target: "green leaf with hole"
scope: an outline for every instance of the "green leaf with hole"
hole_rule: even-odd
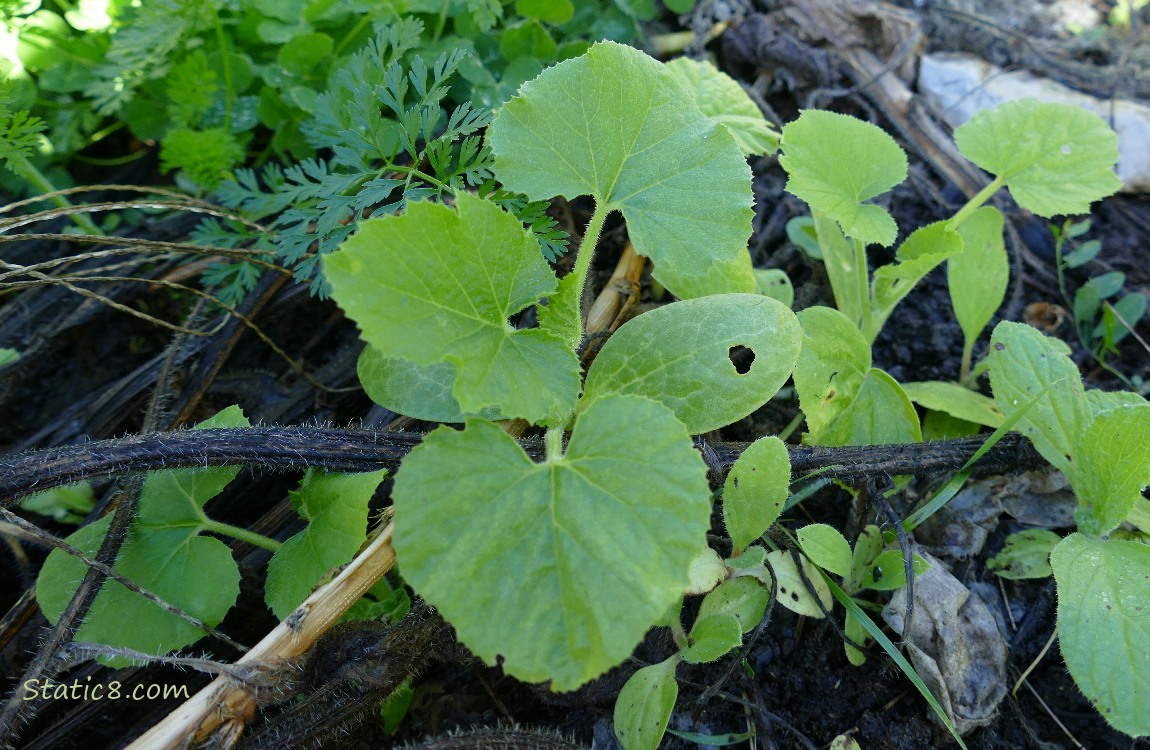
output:
[[[495,158],[495,172],[507,188],[527,194],[533,200],[591,195],[599,206],[622,211],[634,249],[654,261],[653,277],[677,297],[686,298],[726,292],[755,292],[755,282],[746,245],[751,232],[752,201],[749,167],[729,131],[703,114],[664,65],[637,50],[612,42],[599,42],[581,57],[561,62],[522,86],[518,95],[503,106],[492,123],[489,138]]]
[[[953,382],[935,381],[900,383],[902,389],[912,401],[928,409],[948,414],[964,421],[996,428],[1002,424],[1004,417],[994,400]]]
[[[724,522],[736,553],[740,552],[760,537],[778,518],[788,497],[790,478],[790,460],[785,444],[776,436],[765,436],[757,440],[739,455],[725,479],[722,509]]]
[[[853,239],[888,246],[895,242],[898,227],[888,212],[882,207],[863,203],[888,191],[905,179],[907,172],[906,155],[894,140],[879,127],[850,116],[821,110],[804,110],[799,118],[786,125],[782,132],[783,155],[778,159],[789,175],[786,190],[804,201],[812,208],[825,213],[839,223],[844,234]]]
[[[387,473],[387,469],[357,474],[331,474],[310,468],[292,498],[296,511],[309,522],[307,528],[285,541],[268,563],[265,598],[274,615],[283,620],[305,599],[323,578],[352,559],[366,539],[369,501]]]
[[[742,633],[748,632],[756,627],[764,616],[769,600],[769,594],[755,578],[748,576],[741,576],[726,580],[707,595],[701,604],[697,618],[700,619],[721,614],[728,614],[734,616],[738,622]]]
[[[1077,685],[1106,720],[1117,729],[1132,736],[1150,735],[1150,598],[1147,593],[1150,582],[1150,547],[1137,542],[1095,539],[1075,532],[1057,544],[1050,557],[1057,585],[1058,599],[1057,625],[1060,647],[1067,666]]]
[[[667,67],[699,107],[703,113],[728,129],[743,153],[748,156],[774,153],[778,150],[780,135],[765,119],[761,111],[737,82],[707,61],[699,61],[686,57],[679,57],[667,63]]]
[[[216,495],[240,472],[240,467],[217,467],[149,472],[141,490],[138,513],[114,567],[121,574],[162,599],[210,625],[218,626],[239,595],[239,569],[225,543],[200,534],[212,529],[213,522],[204,515],[203,506]],[[80,640],[162,654],[191,644],[205,635],[199,629],[114,581],[106,581],[75,637]],[[66,608],[86,571],[84,563],[58,549],[48,555],[37,582],[36,597],[49,622],[55,623]],[[107,532],[111,515],[70,534],[66,541],[94,558]],[[199,429],[251,426],[236,405],[195,426]]]
[[[1003,302],[1009,278],[1009,264],[1003,239],[1004,219],[996,207],[984,206],[976,211],[959,226],[957,231],[962,236],[964,251],[947,260],[949,295],[954,312],[968,344],[976,340]]]
[[[557,423],[565,420],[575,405],[579,386],[578,360],[560,335],[541,330],[517,330],[507,319],[556,290],[556,279],[539,252],[533,236],[513,216],[489,202],[462,192],[457,198],[457,210],[427,202],[410,203],[404,215],[361,222],[358,232],[324,260],[325,273],[338,303],[360,327],[364,339],[384,357],[406,359],[424,367],[447,361],[456,371],[453,394],[463,414],[475,415],[490,407],[509,417],[521,417],[533,422]]]
[[[1150,480],[1150,404],[1123,406],[1105,411],[1095,417],[1076,444],[1070,479],[1078,500],[1075,516],[1080,531],[1093,536],[1106,535],[1125,520]]]
[[[1050,577],[1053,573],[1049,560],[1051,552],[1061,540],[1059,535],[1047,529],[1028,529],[1008,536],[1001,551],[986,561],[987,568],[1001,578],[1015,580]]]
[[[405,460],[395,479],[395,547],[404,578],[454,625],[461,641],[488,664],[502,656],[504,670],[525,681],[551,680],[554,690],[572,690],[622,661],[686,589],[689,567],[704,544],[711,509],[706,469],[685,428],[665,406],[631,394],[600,398],[577,417],[565,455],[536,463],[498,425],[471,419],[463,432],[440,428],[429,435]],[[515,612],[516,617],[492,618],[492,612]]]
[[[997,325],[992,335],[989,356],[990,379],[995,401],[1007,419],[1043,391],[1048,389],[1018,422],[1018,430],[1029,437],[1041,455],[1054,466],[1065,473],[1070,473],[1070,459],[1075,441],[1088,420],[1081,375],[1069,356],[1070,350],[1062,341],[1048,337],[1028,325],[1006,321]]]
[[[838,530],[826,524],[809,524],[798,530],[796,535],[800,546],[805,554],[817,565],[827,571],[843,577],[849,576],[852,558],[852,553],[849,543]]]
[[[733,614],[722,612],[698,617],[693,625],[689,636],[691,645],[682,651],[684,661],[697,664],[715,661],[739,646],[742,641],[742,632],[739,621]]]
[[[1116,192],[1122,184],[1113,171],[1118,158],[1118,137],[1098,115],[1078,106],[1026,99],[1004,103],[993,110],[980,110],[954,132],[955,141],[963,155],[1004,182],[1020,206],[1041,216],[1088,213],[1091,203]]]
[[[678,302],[651,310],[627,322],[606,342],[588,373],[581,410],[606,394],[625,393],[646,396],[668,406],[693,435],[723,427],[750,414],[772,397],[787,380],[799,356],[800,330],[796,316],[777,300],[754,294],[725,294]]]
[[[871,309],[863,335],[870,341],[874,340],[894,308],[924,276],[940,264],[950,258],[963,255],[963,240],[959,233],[949,228],[947,222],[939,221],[915,230],[897,249],[897,263],[885,265],[877,269],[873,277]]]
[[[629,678],[617,697],[614,712],[614,723],[615,733],[624,750],[656,750],[660,744],[678,695],[678,687],[675,677],[675,669],[681,657],[677,654],[665,661],[639,669]]]

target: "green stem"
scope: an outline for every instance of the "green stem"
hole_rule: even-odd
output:
[[[232,111],[234,92],[232,73],[229,56],[227,40],[220,18],[213,5],[209,4],[211,8],[217,39],[221,52],[221,61],[225,86],[225,109],[223,127],[225,131],[230,132],[232,116]]]
[[[546,460],[553,461],[562,458],[563,454],[562,438],[564,431],[562,427],[548,427],[545,433],[544,443]]]
[[[281,543],[262,535],[237,526],[205,518],[202,523],[202,530],[230,537],[274,553],[280,549]]]
[[[1000,188],[1004,186],[1006,181],[1001,177],[996,177],[993,181],[972,198],[949,220],[949,229],[956,229],[967,219],[992,197]]]
[[[57,189],[49,179],[42,173],[24,156],[20,154],[16,154],[8,158],[10,166],[15,167],[15,171],[43,194],[55,192]],[[71,217],[72,221],[88,234],[101,236],[105,234],[92,220],[87,214],[73,214]],[[55,195],[50,200],[59,207],[64,208],[74,206],[64,195]]]
[[[335,57],[341,56],[347,47],[371,21],[372,16],[368,13],[363,13],[354,27],[346,34],[343,37],[335,48],[333,55]]]
[[[597,203],[595,210],[586,228],[573,271],[579,291],[579,300],[584,299],[588,274],[592,259],[607,216],[612,210],[609,204]],[[582,341],[583,331],[583,318],[581,314],[578,319],[578,339]]]
[[[967,338],[964,342],[960,371],[960,384],[969,386],[970,372],[972,357],[972,353],[974,341]]]
[[[861,240],[853,239],[852,241],[855,247],[856,283],[856,293],[860,306],[861,318],[859,322],[860,329],[867,338],[868,342],[872,344],[877,335],[877,331],[872,334],[870,330],[871,326],[871,301],[869,285],[869,276],[865,244]]]

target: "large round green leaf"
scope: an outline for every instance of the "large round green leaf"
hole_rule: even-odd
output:
[[[566,454],[535,464],[513,439],[492,423],[472,419],[463,432],[440,427],[405,459],[395,481],[395,548],[404,577],[456,627],[460,640],[488,664],[502,656],[505,671],[527,681],[551,680],[555,690],[573,690],[624,660],[643,636],[685,591],[690,563],[704,546],[711,508],[705,468],[682,424],[662,404],[630,394],[599,398],[577,418]]]
[[[631,393],[649,397],[668,406],[693,435],[720,428],[745,417],[771,398],[789,377],[799,355],[801,332],[796,316],[779,301],[760,295],[726,294],[679,302],[652,310],[626,323],[612,336],[597,357],[587,376],[584,404],[609,393]],[[732,356],[747,368],[741,373],[732,360]]]
[[[756,287],[746,244],[751,232],[752,194],[749,169],[731,133],[704,114],[665,66],[638,50],[612,42],[597,43],[583,56],[556,64],[522,87],[518,95],[504,105],[489,129],[497,176],[506,186],[537,200],[590,195],[601,205],[623,212],[634,249],[655,261],[655,278],[674,294],[683,298],[726,292],[754,292]]]

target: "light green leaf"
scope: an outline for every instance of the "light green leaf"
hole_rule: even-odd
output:
[[[856,643],[863,645],[867,643],[869,636],[863,624],[848,611],[845,618],[844,631],[847,637]],[[853,666],[860,666],[866,662],[866,654],[848,643],[844,644],[847,659]]]
[[[869,575],[874,561],[881,553],[885,544],[880,529],[872,524],[865,527],[856,541],[852,555],[852,564],[849,585],[844,587],[848,593],[853,594],[861,590]]]
[[[948,282],[951,304],[967,342],[974,342],[1003,302],[1009,278],[1009,264],[1005,249],[1003,236],[1004,222],[1002,214],[994,206],[984,206],[975,212],[957,228],[963,240],[964,251],[948,259]]]
[[[868,567],[861,581],[863,588],[880,591],[889,591],[901,588],[907,584],[904,557],[900,549],[889,549],[879,554]],[[922,557],[914,554],[913,570],[916,577],[929,570],[929,563]]]
[[[962,154],[979,166],[1003,180],[1020,206],[1043,217],[1087,213],[1091,203],[1117,191],[1122,186],[1113,169],[1118,157],[1118,137],[1098,115],[1077,106],[1026,99],[1004,103],[994,110],[980,110],[954,132],[954,138]]]
[[[606,342],[588,373],[581,409],[606,394],[627,393],[645,396],[668,406],[693,435],[723,427],[750,414],[773,396],[787,380],[799,356],[800,328],[793,312],[776,300],[754,294],[726,294],[679,302],[654,309],[627,322]],[[749,370],[741,373],[731,359],[740,347],[751,350]]]
[[[1051,552],[1062,539],[1059,535],[1047,529],[1030,529],[1008,535],[1002,550],[996,555],[986,560],[987,569],[1004,579],[1014,580],[1049,577],[1053,574],[1049,560]]]
[[[634,249],[655,262],[654,278],[675,295],[684,298],[727,292],[754,292],[755,282],[746,245],[751,232],[752,198],[749,168],[730,133],[701,112],[666,67],[638,50],[612,42],[599,42],[581,57],[560,62],[520,88],[520,94],[503,106],[492,123],[489,138],[495,158],[495,172],[504,185],[535,200],[591,195],[600,206],[622,211]]]
[[[939,381],[900,383],[903,390],[912,401],[928,409],[945,413],[962,420],[995,428],[999,427],[1004,419],[1003,414],[992,399],[955,383]]]
[[[894,140],[879,127],[850,116],[821,110],[804,110],[800,117],[783,128],[783,152],[779,162],[790,175],[785,189],[808,203],[811,208],[824,212],[837,221],[847,236],[868,243],[893,244],[897,235],[897,227],[892,217],[883,208],[862,203],[886,192],[904,180],[907,172],[906,155]]]
[[[507,318],[556,290],[556,279],[538,251],[534,238],[515,218],[489,202],[462,192],[456,199],[458,212],[439,204],[417,202],[409,204],[405,215],[364,221],[355,235],[324,260],[325,273],[338,303],[360,326],[364,339],[387,358],[402,358],[426,367],[446,360],[456,367],[454,395],[463,413],[471,416],[489,408],[534,422],[561,423],[575,405],[579,385],[577,358],[561,337],[543,330],[514,330]]]
[[[81,524],[95,506],[96,502],[93,489],[88,482],[62,486],[27,496],[18,502],[23,510],[51,517],[59,523],[72,524]]]
[[[1103,391],[1096,389],[1090,389],[1085,392],[1086,407],[1089,418],[1093,419],[1105,411],[1126,406],[1144,406],[1149,403],[1145,398],[1131,391]]]
[[[726,127],[733,137],[744,155],[773,154],[778,150],[780,136],[765,119],[761,111],[737,82],[707,61],[699,61],[686,57],[679,57],[667,63],[667,67],[705,115]]]
[[[797,539],[804,553],[817,565],[830,572],[843,577],[849,576],[852,558],[852,553],[849,543],[837,529],[825,524],[818,523],[807,525],[797,531]]]
[[[1140,543],[1116,540],[1102,541],[1075,532],[1061,541],[1051,554],[1051,564],[1057,584],[1058,601],[1057,624],[1060,647],[1068,669],[1079,687],[1103,717],[1115,728],[1131,736],[1150,735],[1150,604],[1147,593],[1147,583],[1150,579],[1150,547]]]
[[[1042,456],[1059,470],[1068,473],[1074,443],[1087,420],[1081,375],[1069,356],[1069,348],[1059,340],[1047,337],[1032,327],[1022,324],[1005,321],[997,325],[992,335],[989,357],[990,379],[995,400],[1003,414],[1008,418],[1042,391],[1048,389],[1019,421],[1018,430],[1028,436]]]
[[[778,601],[788,609],[798,614],[821,620],[824,615],[803,580],[789,552],[785,550],[778,550],[768,553],[767,558],[777,578]],[[832,595],[818,569],[807,558],[800,558],[807,578],[817,594],[819,600],[828,612],[833,604]]]
[[[819,436],[806,439],[808,443],[834,446],[896,444],[922,442],[921,428],[913,405],[899,384],[886,372],[876,368],[871,368],[856,393],[851,396],[849,404]]]
[[[502,654],[504,670],[528,682],[551,680],[554,690],[572,690],[625,659],[650,626],[667,612],[687,586],[689,565],[704,546],[711,508],[705,467],[682,424],[663,405],[634,395],[603,397],[577,417],[566,455],[535,464],[515,441],[494,424],[470,419],[463,433],[440,427],[407,456],[395,479],[395,547],[404,578],[456,627],[460,640],[488,664]],[[491,612],[516,612],[516,617],[492,618]],[[508,571],[513,571],[515,585],[508,585]]]
[[[1096,416],[1074,446],[1074,459],[1071,465],[1070,480],[1078,500],[1075,516],[1080,531],[1093,536],[1105,535],[1124,521],[1150,480],[1150,404],[1124,406],[1106,411]]]
[[[847,238],[843,233],[837,221],[820,210],[812,208],[811,221],[817,237],[817,241],[832,288],[837,309],[856,325],[861,327],[864,315],[868,311],[870,303],[868,273],[866,266],[865,245],[860,241]]]
[[[534,18],[544,22],[560,25],[568,22],[574,14],[574,8],[570,0],[516,0],[515,11],[517,15]]]
[[[352,559],[366,539],[368,504],[377,487],[387,474],[386,468],[377,471],[357,474],[330,474],[313,469],[306,473],[298,491],[293,494],[293,504],[302,517],[309,521],[307,528],[285,541],[269,562],[265,592],[266,601],[275,615],[283,620],[307,597],[324,576]]]
[[[786,273],[780,269],[774,268],[765,269],[755,268],[754,272],[759,293],[777,300],[789,308],[793,306],[794,296],[794,288]]]
[[[685,661],[689,663],[705,663],[715,661],[739,646],[742,641],[740,623],[732,613],[717,613],[708,616],[697,618],[690,633],[691,645],[681,652]]]
[[[7,348],[0,348],[0,368],[19,359],[21,355],[18,350]]]
[[[149,472],[142,487],[137,518],[130,530],[114,568],[125,577],[213,627],[221,622],[239,594],[239,569],[223,541],[199,535],[210,523],[202,511],[205,503],[220,492],[240,471],[239,466]],[[101,588],[76,636],[77,640],[130,648],[149,653],[165,653],[189,645],[204,636],[199,629],[111,580]],[[57,622],[87,570],[82,562],[57,549],[50,553],[38,577],[36,593],[41,609],[50,622]],[[66,541],[92,557],[97,553],[112,518],[108,516],[71,534]],[[201,429],[250,426],[238,406],[232,406],[196,426]]]
[[[678,694],[678,688],[674,673],[680,657],[676,655],[666,661],[645,667],[634,673],[623,687],[617,698],[614,713],[615,733],[624,750],[657,750],[665,731]]]
[[[722,509],[724,521],[735,551],[740,552],[757,539],[778,519],[788,496],[790,479],[790,460],[785,444],[775,436],[765,436],[757,440],[739,455],[725,479]]]
[[[918,282],[942,262],[963,252],[963,241],[960,234],[950,229],[947,222],[941,221],[921,227],[913,232],[899,247],[897,253],[897,263],[883,266],[877,269],[874,276],[869,324],[863,334],[870,342],[874,340],[894,308]]]
[[[576,274],[569,274],[559,281],[557,291],[547,296],[547,303],[537,308],[540,329],[554,334],[563,339],[567,346],[574,350],[578,347],[582,336],[580,298],[582,291]]]
[[[797,313],[803,332],[802,345],[797,365],[794,371],[794,380],[802,410],[806,417],[809,439],[817,440],[849,405],[854,396],[861,388],[871,364],[870,348],[854,323],[839,311],[824,307],[811,307]]]
[[[738,620],[742,632],[748,632],[757,626],[765,614],[769,599],[769,594],[756,579],[748,576],[740,576],[725,581],[707,595],[701,603],[698,615],[699,619],[725,613],[732,615]]]
[[[929,442],[978,435],[982,428],[979,424],[961,419],[940,411],[928,409],[922,418],[922,433],[924,442]]]
[[[689,582],[684,594],[689,595],[699,595],[709,593],[726,578],[728,572],[723,560],[715,550],[710,547],[704,547],[692,561],[689,567]]]
[[[358,358],[357,371],[361,385],[374,403],[404,416],[434,422],[459,423],[466,419],[453,394],[455,378],[455,366],[447,361],[421,366],[408,360],[385,357],[376,349],[368,344]],[[479,416],[489,419],[500,419],[501,415],[493,408],[482,409]]]

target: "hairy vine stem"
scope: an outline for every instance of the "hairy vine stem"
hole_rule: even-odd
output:
[[[424,433],[295,426],[188,430],[146,434],[91,442],[11,456],[0,460],[0,507],[11,507],[15,501],[29,494],[77,482],[143,471],[230,465],[250,465],[271,470],[300,470],[312,467],[338,472],[368,472],[384,467],[394,470],[405,455],[423,439]],[[976,437],[917,444],[826,448],[789,446],[793,476],[797,480],[812,473],[850,483],[876,477],[905,474],[923,476],[957,471],[980,446],[985,438]],[[1045,462],[1022,436],[1010,433],[978,462],[980,473],[1011,472],[1046,466]],[[699,438],[695,442],[707,460],[713,484],[719,484],[748,443],[708,443]],[[542,440],[527,438],[520,441],[527,453],[538,460],[544,454]]]

